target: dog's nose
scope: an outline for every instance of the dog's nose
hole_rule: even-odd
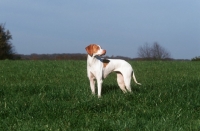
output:
[[[107,54],[106,53],[106,50],[103,50],[103,55]]]

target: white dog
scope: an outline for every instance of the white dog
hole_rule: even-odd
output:
[[[85,48],[88,54],[87,61],[87,73],[90,83],[92,94],[95,94],[95,79],[97,80],[98,88],[98,97],[101,97],[101,92],[103,79],[106,78],[109,73],[113,72],[113,71],[117,73],[117,81],[119,86],[124,93],[128,92],[127,91],[131,92],[131,85],[130,87],[131,78],[132,76],[136,84],[140,85],[142,84],[138,83],[136,79],[132,68],[130,64],[127,62],[123,60],[117,59],[103,59],[99,56],[105,55],[106,54],[106,50],[102,49],[99,45],[95,44],[91,44]]]

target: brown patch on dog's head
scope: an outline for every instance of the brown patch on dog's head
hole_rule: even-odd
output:
[[[97,45],[95,44],[91,44],[85,48],[88,54],[91,56],[99,50],[101,48]]]
[[[110,60],[106,59],[103,59],[102,62],[103,62],[103,66],[104,68],[109,64]]]

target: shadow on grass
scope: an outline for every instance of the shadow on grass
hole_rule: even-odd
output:
[[[118,90],[120,90],[119,86],[114,84],[112,85],[108,84],[110,85],[106,84],[104,85],[103,83],[102,88],[102,94],[109,94],[110,92],[114,92]]]
[[[111,85],[106,84],[104,85],[103,83],[102,88],[102,94],[109,94],[111,92],[121,91],[123,93],[119,86],[115,84]],[[133,85],[131,85],[132,94],[133,93],[140,93],[141,92],[141,88],[137,86]]]

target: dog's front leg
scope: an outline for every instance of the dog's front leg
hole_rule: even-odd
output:
[[[91,90],[93,95],[95,95],[95,82],[94,78],[89,78],[90,82],[90,84]]]
[[[98,89],[98,98],[102,97],[101,96],[101,93],[103,80],[101,79],[97,79]]]
[[[92,72],[91,73],[88,69],[88,76],[90,83],[90,87],[93,95],[95,95],[95,77]]]

